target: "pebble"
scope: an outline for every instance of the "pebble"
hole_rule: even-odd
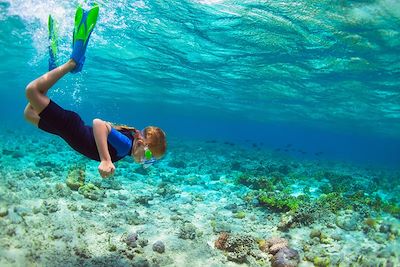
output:
[[[155,251],[159,253],[163,253],[165,251],[165,247],[164,243],[160,240],[159,240],[155,242],[152,247],[153,251]]]
[[[128,233],[125,239],[125,243],[130,247],[133,248],[137,247],[137,243],[136,242],[138,239],[138,234],[135,232],[130,232],[132,233]]]
[[[196,237],[196,227],[191,223],[185,223],[185,224],[181,226],[178,236],[183,239],[195,239]]]

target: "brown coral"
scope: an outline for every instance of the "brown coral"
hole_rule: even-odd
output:
[[[282,249],[272,257],[272,267],[294,267],[298,266],[300,259],[299,253],[296,250],[289,248],[286,247]]]
[[[268,247],[270,247],[274,245],[275,244],[279,243],[286,242],[286,239],[278,237],[272,237],[268,239],[267,240]]]
[[[226,243],[229,237],[229,234],[226,232],[222,232],[219,236],[217,240],[215,241],[214,245],[217,249],[224,250],[226,249]]]
[[[267,240],[268,249],[269,253],[273,254],[274,256],[280,250],[284,248],[287,248],[288,244],[288,242],[286,239],[277,237],[273,237]]]
[[[274,255],[282,249],[285,248],[287,248],[288,243],[287,242],[287,241],[284,242],[275,244],[269,248],[269,252]]]

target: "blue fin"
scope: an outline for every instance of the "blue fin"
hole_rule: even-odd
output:
[[[82,70],[85,59],[85,54],[88,42],[92,32],[96,24],[98,16],[99,11],[99,7],[96,3],[93,8],[88,11],[84,10],[81,6],[78,6],[75,16],[75,22],[73,34],[73,45],[72,43],[73,50],[70,58],[74,60],[77,64],[75,68],[70,72],[75,73],[79,72]]]
[[[55,20],[53,19],[51,15],[49,15],[48,20],[48,26],[49,44],[48,48],[49,52],[49,61],[48,59],[49,67],[49,71],[50,71],[58,67],[57,61],[58,45],[58,40],[56,24]]]

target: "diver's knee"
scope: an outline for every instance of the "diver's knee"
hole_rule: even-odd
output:
[[[30,99],[37,95],[38,91],[36,87],[32,81],[31,83],[29,83],[26,87],[25,92],[27,99]]]

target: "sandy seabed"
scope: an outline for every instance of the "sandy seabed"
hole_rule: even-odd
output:
[[[113,178],[101,179],[97,171],[98,162],[87,160],[72,150],[61,139],[43,134],[34,135],[30,138],[12,131],[5,131],[0,139],[0,266],[400,266],[400,226],[398,204],[400,193],[400,173],[320,160],[301,160],[287,156],[281,151],[270,151],[257,144],[240,145],[216,140],[194,141],[170,140],[168,156],[145,171],[129,158],[116,163],[117,170]]]

